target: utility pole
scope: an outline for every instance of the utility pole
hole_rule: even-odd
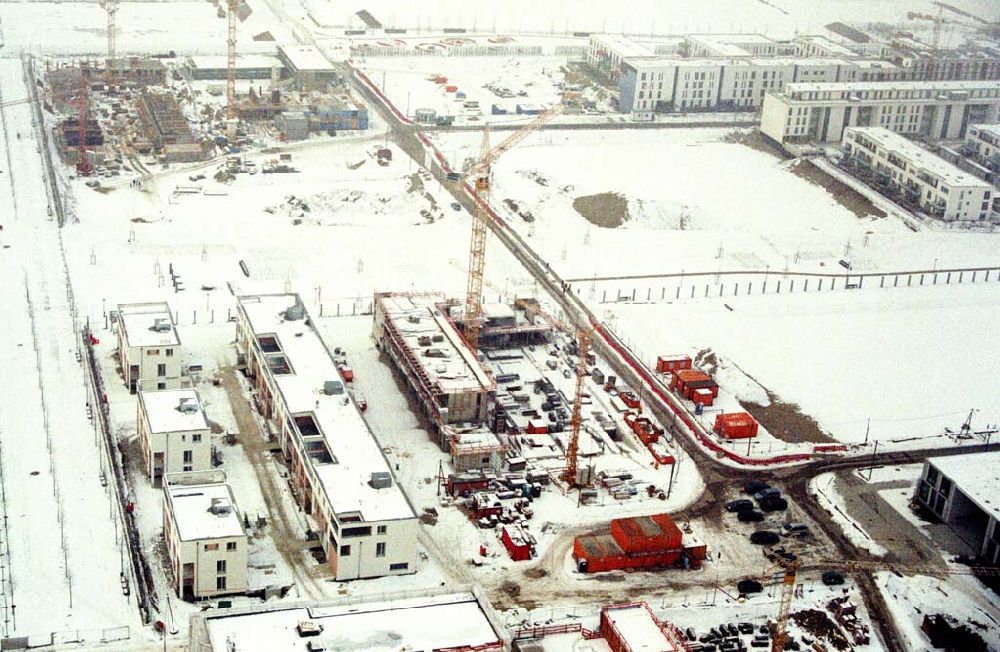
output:
[[[873,451],[872,451],[870,467],[869,468],[868,481],[870,481],[872,476],[875,464],[875,460],[878,444],[877,438],[874,443]]]

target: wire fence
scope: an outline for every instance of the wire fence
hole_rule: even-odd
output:
[[[105,644],[130,640],[130,628],[126,626],[113,627],[115,628],[65,630],[38,634],[4,638],[0,643],[0,650],[23,650],[64,645]]]

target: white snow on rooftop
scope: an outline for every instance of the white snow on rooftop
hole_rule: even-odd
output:
[[[126,341],[129,347],[166,346],[178,346],[180,342],[172,321],[171,314],[168,303],[122,304],[118,307],[121,322],[125,329]],[[169,329],[162,331],[157,331],[154,327],[158,320],[162,323],[169,324]]]
[[[166,433],[209,429],[208,424],[197,393],[192,389],[179,389],[175,390],[140,391],[140,399],[145,411],[152,433]],[[191,412],[182,411],[179,406],[183,403],[196,405],[197,409]]]
[[[167,484],[165,489],[168,499],[168,507],[171,511],[181,540],[190,541],[243,536],[244,532],[230,487],[224,481],[205,484]],[[219,514],[211,512],[213,500],[225,501],[230,507],[227,513]]]
[[[952,164],[908,139],[883,127],[851,127],[846,130],[847,135],[852,132],[862,134],[890,152],[896,153],[917,169],[942,180],[952,187],[957,186],[992,189],[991,185],[963,171]]]
[[[369,485],[372,473],[390,471],[388,464],[352,399],[346,393],[327,395],[323,392],[324,382],[342,379],[335,363],[317,331],[305,322],[310,319],[286,320],[283,312],[300,301],[295,294],[238,297],[240,305],[245,312],[255,335],[274,335],[291,369],[291,373],[274,375],[276,382],[290,414],[311,413],[334,460],[329,463],[310,461],[326,497],[335,513],[359,512],[366,522],[412,518],[416,515],[402,491],[394,480],[389,488],[375,489]]]
[[[881,101],[888,101],[892,99],[912,99],[910,98],[892,98],[887,94],[893,91],[919,90],[937,92],[1000,89],[1000,81],[987,80],[977,81],[902,81],[888,82],[880,81],[795,83],[785,85],[784,93],[786,95],[796,92],[846,91],[850,92],[867,91],[885,91]]]
[[[235,63],[236,69],[283,68],[281,61],[275,56],[259,54],[245,54],[237,56]],[[196,55],[188,58],[188,63],[197,69],[223,69],[227,67],[228,63],[227,57],[219,55]]]
[[[401,650],[471,649],[501,640],[474,596],[468,592],[456,594],[327,607],[304,607],[241,615],[211,617],[207,619],[207,628],[213,652],[224,652],[233,649],[241,652],[306,650],[310,641],[326,643],[326,650],[365,650],[371,652],[394,652]],[[308,620],[321,625],[324,630],[318,637],[301,638],[295,630],[299,622]]]
[[[984,511],[991,515],[994,519],[1000,520],[1000,451],[931,458],[927,462],[953,481],[959,490]]]
[[[333,70],[333,65],[315,46],[301,45],[280,45],[280,50],[292,65],[299,71],[314,71],[318,70],[327,71]]]
[[[603,45],[617,54],[622,58],[637,56],[648,56],[654,54],[651,49],[620,34],[599,34],[591,36],[594,40]]]
[[[855,53],[848,48],[824,36],[818,35],[806,35],[799,37],[799,39],[825,49],[840,56],[851,56]]]
[[[985,124],[973,124],[968,126],[970,130],[974,128],[979,130],[980,133],[992,135],[995,138],[1000,139],[1000,123],[991,123]]]
[[[438,294],[404,295],[384,295],[382,299],[387,318],[391,320],[414,354],[416,359],[432,382],[436,382],[444,393],[492,387],[492,381],[484,368],[468,350],[461,336],[446,317],[440,313],[435,304],[443,301],[443,296]],[[432,338],[428,345],[420,345],[420,337]],[[435,349],[437,353],[434,357],[425,354],[428,349]]]
[[[622,638],[634,652],[672,652],[678,649],[666,637],[660,627],[655,621],[649,609],[643,603],[625,606],[608,608],[606,613],[609,619]]]

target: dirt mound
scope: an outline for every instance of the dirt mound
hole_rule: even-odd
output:
[[[602,228],[616,228],[621,226],[629,220],[628,203],[625,197],[618,193],[612,192],[606,192],[597,194],[577,197],[573,202],[574,209],[592,224]]]
[[[808,160],[803,160],[790,168],[794,174],[813,183],[822,187],[835,198],[835,200],[858,217],[862,219],[878,219],[885,218],[887,214],[873,204],[871,200],[844,183],[826,173]]]
[[[849,648],[850,644],[846,637],[834,621],[823,611],[812,609],[792,613],[790,618],[798,625],[818,639],[827,639],[836,650],[845,650]]]

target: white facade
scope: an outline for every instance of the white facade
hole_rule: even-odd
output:
[[[941,82],[888,82],[789,84],[781,92],[770,92],[766,95],[762,115],[761,132],[778,143],[795,142],[831,143],[841,141],[845,127],[883,127],[898,133],[916,135],[930,140],[963,138],[969,124],[995,121],[1000,111],[1000,81],[967,82],[945,81]]]
[[[589,65],[613,81],[617,81],[621,70],[621,64],[624,59],[634,57],[654,56],[653,50],[621,35],[613,34],[593,34],[589,38],[587,60]]]
[[[874,173],[876,182],[890,189],[895,189],[906,199],[919,206],[924,212],[947,221],[980,221],[988,219],[990,215],[992,188],[989,184],[963,171],[913,142],[885,128],[847,128],[844,135],[843,148],[849,157],[862,168]]]
[[[321,545],[337,581],[415,573],[418,518],[392,473],[392,469],[346,388],[337,364],[297,294],[238,296],[237,313],[237,350],[246,363],[257,407],[277,436],[290,471],[290,484],[297,503],[317,522]]]
[[[230,487],[225,482],[225,474],[219,471],[165,475],[163,522],[167,551],[173,577],[173,587],[178,597],[186,600],[245,593],[248,589],[248,539],[243,529],[242,520]]]
[[[140,390],[138,395],[137,424],[146,473],[155,485],[165,473],[201,471],[212,469],[212,451],[211,432],[197,392],[191,388],[174,390],[148,391]]]
[[[920,479],[917,481],[916,500],[949,525],[970,548],[987,564],[1000,564],[1000,512],[995,500],[1000,493],[1000,452],[981,452],[929,459],[925,463]]]
[[[994,124],[980,124],[970,125],[965,139],[965,150],[976,158],[978,162],[992,170],[1000,170],[1000,123]]]
[[[139,389],[153,390],[176,389],[183,386],[181,363],[181,343],[175,328],[169,306],[165,303],[143,303],[139,304],[119,304],[116,317],[119,357],[125,382],[133,393]]]
[[[787,53],[790,46],[776,41],[766,36],[759,34],[713,34],[709,35],[692,35],[687,37],[688,51],[688,56],[695,57],[723,57],[728,58],[751,57],[768,57],[777,56]]]
[[[856,54],[853,50],[826,37],[817,35],[800,35],[795,38],[796,54],[802,57],[826,57],[849,58],[856,56]]]

